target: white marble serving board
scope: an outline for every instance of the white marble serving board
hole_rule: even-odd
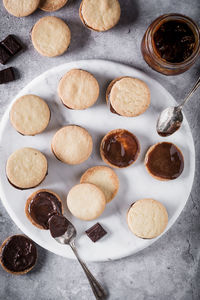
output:
[[[65,209],[65,214],[74,224],[78,230],[77,247],[82,258],[88,261],[104,261],[121,258],[135,253],[155,242],[157,239],[147,240],[141,239],[133,235],[128,228],[126,221],[126,213],[131,204],[141,198],[153,198],[160,201],[166,206],[169,216],[169,222],[165,232],[173,225],[183,209],[189,196],[192,187],[195,165],[195,153],[193,140],[189,126],[185,118],[180,130],[172,136],[167,138],[159,137],[155,129],[157,118],[161,110],[167,106],[177,104],[172,96],[157,82],[145,74],[131,67],[113,62],[100,60],[86,60],[63,64],[46,72],[35,79],[22,90],[12,102],[21,95],[32,93],[37,95],[46,100],[51,110],[51,119],[46,131],[39,135],[31,137],[23,136],[16,132],[9,122],[9,107],[2,120],[0,131],[0,196],[5,207],[13,220],[22,231],[40,245],[56,254],[69,258],[75,258],[69,246],[58,245],[51,237],[49,231],[38,229],[31,224],[26,217],[24,210],[26,200],[30,194],[38,188],[23,191],[15,189],[8,183],[5,172],[5,166],[8,156],[14,151],[22,147],[33,147],[43,152],[48,160],[48,175],[39,188],[50,188],[61,196]],[[134,133],[139,139],[141,146],[141,153],[136,163],[128,168],[116,171],[120,181],[120,189],[115,199],[107,205],[105,210],[101,217],[96,220],[88,222],[79,220],[71,216],[66,207],[66,196],[71,187],[79,182],[81,176],[87,168],[97,165],[104,165],[99,153],[99,146],[102,138],[108,131],[119,128],[124,128]],[[145,81],[151,90],[151,107],[142,115],[135,118],[122,117],[111,113],[106,105],[105,96],[105,91],[108,84],[114,78],[127,75],[139,78]],[[69,110],[62,105],[57,93],[58,82],[64,74],[72,68],[81,68],[94,74],[100,85],[100,96],[95,106],[83,111]],[[62,126],[67,124],[75,124],[85,127],[93,137],[94,147],[91,157],[84,163],[74,166],[67,165],[58,161],[51,152],[51,140],[55,132]],[[153,179],[146,171],[143,163],[145,154],[149,146],[160,141],[168,141],[173,142],[182,150],[185,160],[185,167],[181,176],[173,181],[163,182]],[[108,233],[102,240],[94,243],[87,237],[84,231],[99,221]]]

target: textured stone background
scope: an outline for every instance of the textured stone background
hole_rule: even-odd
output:
[[[72,41],[69,51],[61,57],[49,59],[41,56],[34,50],[30,40],[30,32],[32,27],[39,18],[49,14],[38,11],[31,16],[19,19],[9,15],[4,9],[1,0],[0,9],[0,40],[10,33],[17,34],[26,46],[26,50],[7,65],[16,67],[18,71],[18,80],[12,83],[0,86],[0,118],[16,93],[34,78],[51,67],[73,60],[95,58],[102,58],[122,62],[138,68],[146,72],[159,81],[178,101],[182,99],[195,80],[200,74],[200,60],[185,74],[174,77],[166,77],[151,70],[143,61],[140,51],[140,44],[144,31],[152,20],[163,13],[176,12],[185,14],[191,17],[200,24],[200,0],[184,0],[180,1],[174,0],[121,0],[122,16],[119,24],[112,30],[105,33],[92,32],[83,27],[78,15],[79,1],[74,0],[61,10],[52,14],[66,20],[72,30]],[[190,104],[184,109],[190,124],[195,142],[196,152],[196,175],[191,195],[185,208],[175,225],[160,239],[150,247],[134,256],[125,259],[103,263],[88,263],[89,267],[98,278],[110,292],[110,299],[115,300],[181,300],[200,299],[200,206],[199,202],[200,188],[199,184],[200,170],[200,144],[199,140],[200,118],[199,92],[197,92]],[[32,300],[38,299],[45,300],[64,299],[69,300],[88,300],[93,299],[88,283],[77,262],[63,259],[39,247],[39,257],[38,264],[32,272],[25,276],[14,277],[8,274],[0,268],[0,300],[23,299]],[[9,235],[21,232],[12,221],[0,202],[0,243]]]

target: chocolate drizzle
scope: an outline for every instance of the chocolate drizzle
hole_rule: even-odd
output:
[[[15,235],[11,237],[10,237],[3,247],[2,246],[1,257],[1,261],[2,263],[9,271],[17,273],[19,272],[23,272],[30,269],[31,268],[35,265],[37,257],[37,250],[35,245],[32,240],[22,235]]]
[[[62,214],[62,205],[58,198],[53,194],[46,191],[43,191],[36,194],[31,201],[29,205],[29,213],[31,217],[35,223],[41,226],[45,229],[49,229],[49,225],[48,222],[51,216],[57,214]]]
[[[146,164],[146,166],[150,173],[155,176],[163,179],[170,180],[175,179],[180,176],[184,168],[184,160],[183,156],[181,152],[174,144],[166,142],[163,142],[158,144],[149,152]]]
[[[126,167],[130,165],[137,159],[139,152],[140,148],[139,143],[134,135],[128,131],[123,129],[119,130],[113,131],[104,138],[102,144],[102,149],[104,157],[112,164],[120,168]]]

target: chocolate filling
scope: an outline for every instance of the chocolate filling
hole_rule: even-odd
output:
[[[41,226],[45,229],[49,229],[49,224],[48,222],[51,216],[58,214],[62,214],[62,205],[58,198],[55,195],[45,191],[36,194],[31,201],[29,205],[29,213],[31,217],[35,222],[37,224]]]
[[[24,236],[20,235],[15,235],[10,238],[3,247],[2,249],[1,256],[1,260],[3,264],[6,268],[12,272],[23,272],[29,269],[35,265],[37,257],[37,250],[35,245],[32,240]]]
[[[102,148],[104,156],[110,163],[116,166],[121,168],[126,167],[130,165],[137,159],[139,152],[140,147],[138,142],[135,136],[131,133],[126,130],[123,130],[116,132],[108,134],[108,135],[104,140],[102,144]]]
[[[164,142],[156,145],[152,151],[150,151],[146,165],[152,175],[156,176],[161,178],[170,180],[175,179],[180,176],[184,168],[184,159],[182,154],[178,148],[174,145],[172,143]]]
[[[49,222],[49,226],[50,232],[53,238],[59,237],[63,235],[67,230],[70,223],[69,222],[64,216],[60,215],[54,215],[50,217]]]

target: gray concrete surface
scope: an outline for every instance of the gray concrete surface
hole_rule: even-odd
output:
[[[61,10],[52,14],[63,18],[70,26],[72,33],[72,41],[69,51],[61,57],[49,59],[41,56],[34,50],[30,40],[30,31],[35,22],[41,17],[49,14],[38,11],[31,16],[19,19],[9,15],[4,9],[1,0],[0,9],[0,40],[10,33],[17,34],[26,46],[26,50],[7,65],[16,67],[18,71],[18,80],[8,85],[0,85],[0,118],[15,94],[32,79],[48,69],[64,62],[81,59],[96,58],[108,59],[125,63],[143,70],[159,81],[177,100],[181,99],[200,73],[200,60],[185,74],[174,77],[166,77],[151,70],[143,61],[140,51],[140,42],[146,28],[154,18],[164,13],[177,12],[190,16],[200,24],[200,0],[184,0],[180,1],[170,0],[121,0],[122,14],[120,23],[112,30],[105,33],[92,32],[83,27],[79,19],[78,12],[80,1],[73,1]],[[199,91],[185,110],[191,127],[196,147],[196,173],[192,193],[184,210],[175,225],[160,239],[150,247],[136,255],[121,260],[104,263],[89,263],[89,267],[109,291],[111,300],[181,300],[200,299],[200,204],[199,200],[200,190],[199,180],[200,174],[200,106]],[[0,299],[5,300],[36,300],[52,300],[56,299],[77,300],[87,300],[94,299],[87,281],[82,272],[77,262],[61,258],[39,247],[39,259],[36,268],[26,276],[15,277],[8,274],[0,268]],[[10,235],[20,232],[8,215],[0,202],[0,242]]]

